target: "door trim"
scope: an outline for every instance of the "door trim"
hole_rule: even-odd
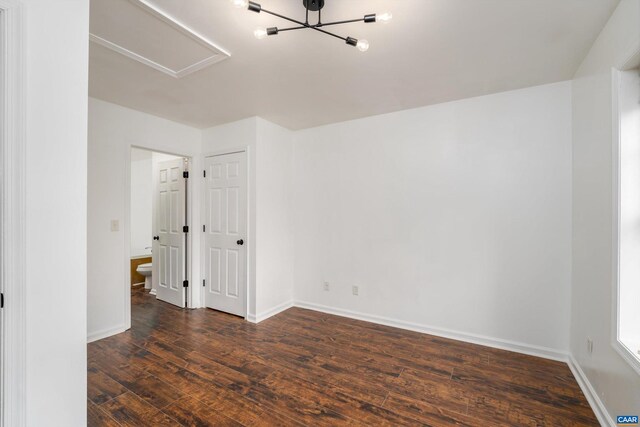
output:
[[[250,179],[252,174],[251,169],[251,155],[249,146],[238,146],[240,147],[205,152],[201,158],[201,164],[203,168],[207,158],[240,153],[245,153],[246,159],[247,206],[246,219],[247,228],[246,249],[245,276],[245,311],[244,320],[250,320],[254,315],[251,311],[251,301],[256,299],[253,291],[252,293],[253,284],[251,271],[255,269],[255,233],[253,225],[251,221],[251,213],[253,209],[252,197],[251,196],[253,190]],[[206,198],[206,185],[201,185],[200,198],[202,202],[200,207],[201,221],[198,232],[202,232],[202,225],[206,216],[206,207],[204,201]],[[205,278],[206,271],[205,258],[205,238],[200,239],[200,277]],[[199,282],[201,307],[206,309],[204,286]],[[200,179],[204,179],[200,170],[198,175]]]
[[[2,239],[0,247],[2,279],[2,287],[5,297],[5,308],[1,310],[2,322],[2,354],[0,358],[2,397],[0,404],[0,426],[24,426],[26,422],[26,403],[25,399],[26,381],[26,292],[25,288],[26,260],[25,186],[26,182],[25,117],[24,42],[23,6],[19,0],[0,0],[0,18],[3,44],[0,48],[0,64],[2,68],[0,83],[3,96],[0,119],[0,142],[3,160],[1,181],[2,207],[0,217],[2,228]]]
[[[187,182],[187,194],[194,194],[194,182],[195,176],[193,170],[196,166],[193,155],[189,155],[167,151],[140,145],[130,145],[125,152],[125,184],[124,217],[122,227],[122,231],[124,234],[124,257],[123,261],[124,269],[124,310],[125,316],[123,329],[127,330],[131,328],[131,275],[130,268],[131,246],[131,236],[130,232],[131,222],[131,153],[132,149],[137,149],[176,156],[189,159],[190,177]],[[186,274],[190,281],[190,285],[193,277],[192,255],[196,246],[194,238],[188,239],[187,264],[188,268]],[[190,227],[194,224],[194,210],[193,197],[188,197],[187,201],[188,207],[188,212],[186,218],[187,222]],[[193,290],[189,289],[186,296],[187,302],[187,308],[193,308]]]

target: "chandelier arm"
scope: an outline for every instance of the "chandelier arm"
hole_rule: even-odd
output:
[[[310,25],[285,16],[265,9],[260,10],[263,12],[280,18],[297,24],[303,27],[312,29],[319,32],[329,35],[347,42],[347,38],[332,33]]]
[[[340,36],[330,32],[323,30],[319,28],[313,27],[308,27],[314,30],[331,36],[342,40],[347,42],[347,38],[345,37]]]
[[[299,27],[294,27],[284,28],[282,29],[278,28],[278,32],[291,31],[295,30],[311,28],[308,26],[297,26]]]
[[[317,27],[321,27],[333,25],[338,25],[350,23],[360,22],[364,22],[365,18],[362,18],[358,19],[353,19],[349,20],[337,21],[326,23],[322,23],[318,25],[317,26]]]
[[[277,17],[297,24],[301,26],[308,27],[310,27],[310,25],[306,23],[293,19],[277,13],[264,9],[260,10],[263,12]]]

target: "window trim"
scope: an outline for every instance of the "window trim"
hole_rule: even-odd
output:
[[[620,328],[620,227],[621,203],[620,166],[621,126],[620,101],[619,97],[622,72],[632,67],[639,54],[640,50],[635,50],[620,67],[612,68],[611,74],[612,104],[612,169],[613,173],[612,180],[612,200],[613,204],[612,227],[612,282],[613,286],[612,305],[612,320],[611,345],[615,350],[633,369],[640,376],[640,354],[636,354],[621,341],[619,332]]]

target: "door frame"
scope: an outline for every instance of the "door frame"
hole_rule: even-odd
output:
[[[194,215],[194,198],[189,196],[195,193],[194,179],[197,179],[194,170],[196,165],[193,156],[140,145],[130,145],[126,151],[125,170],[125,198],[124,203],[125,209],[122,230],[124,234],[124,285],[125,291],[124,296],[125,330],[131,329],[131,274],[130,270],[131,254],[131,237],[130,233],[131,221],[131,153],[133,149],[137,149],[187,158],[189,162],[189,171],[190,173],[186,188],[187,206],[188,211],[186,216],[187,224],[190,228],[190,237],[185,248],[187,248],[187,267],[186,274],[190,284],[186,295],[187,303],[187,308],[194,308],[193,301],[195,283],[193,280],[193,275],[192,258],[196,245],[192,230],[196,219]]]
[[[253,211],[252,195],[254,190],[251,184],[251,155],[249,146],[239,146],[236,148],[230,148],[206,152],[202,156],[200,161],[203,169],[207,158],[237,153],[244,153],[246,163],[247,203],[246,222],[247,226],[245,272],[245,314],[244,319],[250,321],[252,316],[251,311],[251,302],[255,300],[254,282],[252,272],[255,272],[255,228],[251,220]],[[200,194],[201,204],[201,223],[199,229],[200,232],[205,221],[207,208],[204,202],[206,199],[206,185],[202,185]],[[203,280],[206,274],[205,255],[205,238],[200,241],[200,275]],[[206,308],[205,291],[204,287],[200,282],[200,295],[201,307]],[[199,179],[205,179],[200,172]]]
[[[0,178],[2,205],[0,210],[1,236],[0,248],[2,289],[5,296],[5,307],[0,312],[2,319],[2,353],[0,357],[0,385],[2,398],[0,402],[0,426],[24,426],[26,422],[26,403],[25,399],[26,381],[26,293],[25,286],[26,264],[26,224],[24,219],[26,174],[25,122],[24,37],[24,18],[22,2],[18,0],[0,0],[0,29],[4,42],[0,47],[0,90],[3,94],[0,109],[0,147],[2,154],[2,169]]]

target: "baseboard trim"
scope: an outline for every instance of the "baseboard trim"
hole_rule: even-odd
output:
[[[569,354],[567,363],[587,400],[601,425],[611,427],[616,427],[613,417],[611,417],[596,391],[588,379],[588,378],[575,358]]]
[[[87,339],[87,343],[89,343],[103,339],[124,332],[128,329],[123,325],[121,325],[116,327],[112,328],[105,329],[88,334]]]
[[[257,314],[248,314],[247,320],[252,323],[259,323],[288,309],[294,306],[294,301],[290,300]]]
[[[294,305],[298,307],[354,319],[427,334],[500,349],[563,362],[567,362],[568,356],[566,352],[559,350],[491,337],[457,331],[399,320],[348,310],[330,307],[318,304],[301,301],[295,301]]]

